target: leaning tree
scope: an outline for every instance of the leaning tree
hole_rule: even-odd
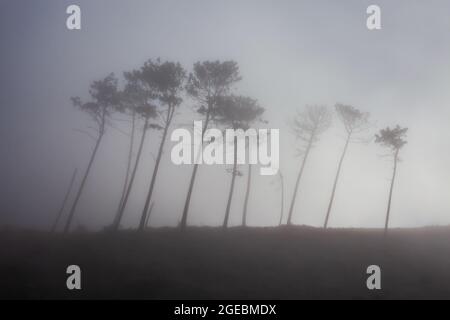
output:
[[[85,185],[87,179],[101,143],[110,120],[110,116],[115,110],[119,102],[119,96],[117,88],[117,80],[112,73],[102,80],[95,81],[91,84],[89,92],[93,101],[85,103],[78,97],[70,98],[75,106],[90,116],[94,123],[94,130],[96,135],[95,140],[95,144],[87,167],[69,213],[64,230],[65,234],[69,231],[77,206]]]
[[[336,104],[335,106],[336,112],[338,116],[344,127],[346,134],[346,138],[345,142],[344,147],[341,154],[336,173],[329,203],[324,224],[324,228],[327,228],[328,222],[334,199],[337,186],[345,156],[347,152],[349,144],[352,142],[357,142],[362,140],[359,134],[368,129],[368,125],[369,113],[363,112],[356,108],[350,105]]]
[[[288,226],[292,224],[292,219],[293,211],[298,191],[299,184],[311,149],[319,139],[321,134],[328,129],[331,123],[331,114],[326,106],[312,105],[308,105],[302,110],[297,112],[297,114],[292,123],[292,128],[296,137],[300,142],[299,150],[303,157],[297,177],[295,185],[294,191],[290,205],[287,221]]]
[[[189,76],[186,88],[188,94],[197,104],[197,112],[203,116],[202,142],[210,121],[214,118],[219,98],[228,94],[234,85],[241,80],[238,64],[234,61],[205,61],[203,62],[198,62],[194,64],[193,71]],[[184,207],[180,224],[180,228],[183,229],[186,227],[191,198],[197,173],[198,167],[197,161],[195,161],[189,185]],[[203,149],[199,149],[195,158],[199,158]]]
[[[150,120],[155,118],[157,116],[156,107],[154,104],[155,95],[153,91],[145,87],[140,80],[141,78],[141,73],[137,71],[124,73],[127,83],[124,90],[121,95],[122,103],[126,108],[130,109],[133,114],[143,121],[142,131],[138,149],[134,165],[127,184],[125,192],[113,224],[113,229],[118,230],[133,186],[136,174],[140,161],[144,144],[148,129],[161,129],[159,125],[150,122]]]
[[[235,134],[233,138],[233,168],[231,172],[232,177],[230,187],[226,209],[223,224],[223,228],[227,228],[234,189],[236,176],[240,175],[240,173],[237,169],[238,159],[238,135],[240,131],[242,134],[241,138],[245,139],[244,129],[245,130],[249,129],[252,123],[259,120],[264,111],[263,107],[260,107],[257,101],[249,97],[229,95],[231,96],[220,97],[215,115],[215,121],[220,124],[223,124],[226,128],[230,128],[234,130]],[[251,174],[250,169],[249,171],[246,194],[244,203],[243,222],[243,226],[246,226],[247,207],[250,190]],[[249,136],[249,149],[251,141]],[[244,139],[243,144],[247,143]],[[257,136],[255,130],[255,138]],[[250,148],[249,150],[249,157],[250,155]]]
[[[393,169],[388,200],[384,233],[386,236],[388,228],[390,212],[393,189],[396,176],[397,166],[399,159],[399,151],[407,142],[405,139],[408,129],[409,128],[402,128],[398,125],[392,129],[389,127],[380,130],[378,134],[375,135],[375,142],[389,149],[390,154],[393,158]]]
[[[181,96],[184,90],[184,85],[186,73],[182,66],[178,63],[170,62],[161,62],[159,59],[155,61],[150,60],[142,67],[140,72],[141,76],[140,80],[143,85],[155,93],[157,102],[157,111],[160,121],[158,125],[162,128],[162,134],[150,183],[139,225],[139,230],[143,230],[147,224],[150,204],[165,144],[168,131],[172,123],[176,110],[183,101]]]

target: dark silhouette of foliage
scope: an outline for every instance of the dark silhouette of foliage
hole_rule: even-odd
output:
[[[399,151],[407,142],[405,139],[408,128],[401,128],[398,124],[392,129],[388,127],[380,130],[378,134],[375,135],[375,142],[390,149],[394,154],[399,152]]]

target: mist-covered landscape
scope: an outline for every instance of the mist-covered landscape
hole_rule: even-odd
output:
[[[450,34],[444,32],[450,25],[444,9],[450,8],[443,0],[428,4],[418,1],[380,2],[382,27],[371,31],[366,24],[371,3],[364,1],[236,1],[78,1],[80,29],[70,30],[72,2],[51,0],[36,2],[21,0],[0,2],[1,65],[0,156],[0,273],[9,275],[0,282],[1,299],[434,299],[449,299],[450,225],[448,126]],[[68,290],[66,268],[74,264],[82,270],[82,290]],[[381,287],[369,288],[369,265],[381,269]]]

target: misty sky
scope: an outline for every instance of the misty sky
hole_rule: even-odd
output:
[[[391,227],[450,224],[450,89],[450,3],[446,1],[246,1],[213,1],[209,0],[169,1],[112,0],[80,1],[44,0],[40,1],[0,0],[0,151],[0,225],[20,225],[48,228],[62,200],[74,168],[85,169],[93,144],[92,140],[77,131],[90,125],[90,119],[72,106],[69,98],[75,95],[87,99],[89,83],[114,71],[120,77],[123,71],[139,68],[149,57],[178,61],[189,71],[194,62],[204,60],[236,60],[243,78],[235,92],[255,97],[266,110],[267,128],[280,128],[281,150],[281,169],[286,179],[286,208],[290,201],[301,158],[296,157],[296,142],[286,122],[305,104],[325,104],[331,107],[337,102],[353,105],[370,113],[373,126],[365,136],[372,137],[379,128],[398,124],[409,127],[408,143],[402,151],[391,211]],[[329,223],[330,227],[383,227],[392,166],[384,150],[372,142],[367,144],[352,144],[346,158]],[[126,167],[127,137],[117,130],[109,128],[76,213],[74,224],[96,228],[111,223],[118,204]],[[300,188],[293,219],[294,223],[322,226],[345,133],[336,117],[334,123],[312,151]],[[192,168],[170,164],[170,148],[175,144],[168,142],[153,197],[155,204],[150,223],[155,226],[176,225],[180,219]],[[189,225],[219,225],[223,219],[230,179],[225,166],[208,167],[201,166],[198,174],[191,205]],[[275,225],[279,218],[280,191],[274,177],[254,174],[254,188],[250,197],[248,219],[249,225]],[[137,226],[154,165],[153,157],[161,135],[152,131],[144,150],[144,156],[124,219],[124,226]],[[237,179],[230,220],[231,224],[240,224],[246,178]],[[70,4],[79,4],[82,11],[82,31],[68,31],[65,26],[65,9]],[[369,31],[366,27],[366,7],[371,4],[379,4],[382,11],[382,31]],[[182,105],[172,129],[198,118],[190,101]],[[124,124],[118,124],[123,131],[129,130]]]

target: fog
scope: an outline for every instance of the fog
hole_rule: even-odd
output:
[[[116,0],[76,1],[82,12],[82,30],[67,31],[65,9],[73,1],[16,1],[0,2],[0,92],[0,225],[14,225],[38,228],[49,228],[59,208],[74,169],[84,171],[94,144],[89,137],[76,130],[90,126],[90,119],[71,105],[70,97],[79,96],[87,100],[90,83],[112,72],[121,78],[122,72],[138,68],[149,58],[178,61],[190,72],[194,62],[208,60],[234,60],[239,64],[242,80],[236,87],[236,92],[255,98],[266,111],[263,117],[269,122],[263,127],[280,129],[280,167],[286,182],[285,208],[289,206],[301,157],[296,156],[296,140],[288,124],[297,109],[307,104],[324,104],[331,108],[338,102],[348,104],[370,113],[372,126],[364,135],[371,139],[379,129],[398,124],[408,128],[408,143],[401,151],[391,210],[391,227],[410,227],[430,225],[446,225],[450,223],[450,200],[448,196],[450,176],[449,128],[450,76],[450,34],[449,3],[445,1],[220,1],[202,0],[180,1],[120,1]],[[385,157],[386,151],[374,144],[373,140],[363,144],[351,144],[342,169],[329,227],[383,228],[393,162]],[[118,206],[126,168],[129,127],[119,121],[116,128],[108,128],[75,215],[74,224],[93,229],[101,228],[111,223]],[[293,219],[296,224],[322,226],[345,136],[344,128],[335,116],[332,126],[312,150],[300,186]],[[188,165],[175,166],[170,160],[170,149],[175,143],[168,141],[152,198],[155,204],[150,221],[151,226],[175,226],[180,221],[192,167]],[[189,225],[220,225],[223,219],[230,181],[229,166],[203,166],[199,170],[190,208]],[[248,212],[248,224],[258,226],[276,225],[279,219],[280,193],[275,176],[261,176],[255,171]],[[161,134],[151,130],[145,145],[143,157],[123,222],[124,227],[137,227],[143,207]],[[246,182],[245,176],[237,178],[230,218],[230,225],[240,225]],[[193,120],[201,120],[192,101],[186,99],[175,118],[171,130],[181,126],[192,128]],[[382,30],[370,31],[366,28],[366,7],[374,2],[382,9]]]

